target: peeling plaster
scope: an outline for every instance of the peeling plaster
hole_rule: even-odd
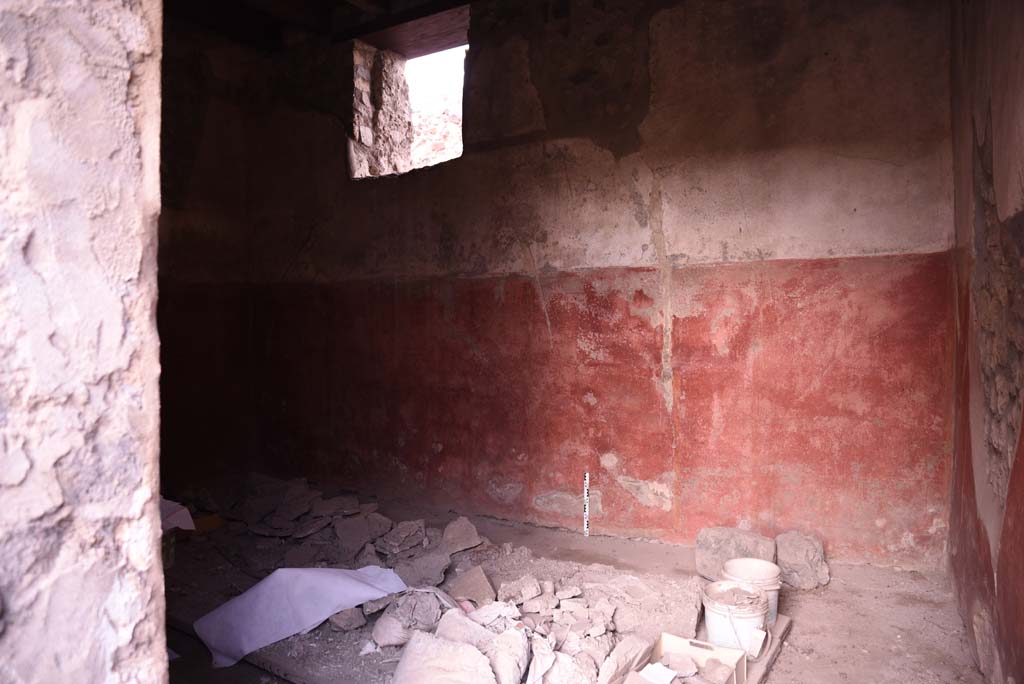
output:
[[[161,4],[154,0],[129,5],[113,1],[50,3],[11,0],[0,14],[0,99],[6,107],[0,118],[0,304],[5,314],[0,322],[0,499],[0,602],[4,606],[0,641],[0,680],[17,684],[63,682],[127,684],[166,681],[163,592],[157,500],[158,348],[153,312],[156,290],[156,217],[159,207],[158,167]]]

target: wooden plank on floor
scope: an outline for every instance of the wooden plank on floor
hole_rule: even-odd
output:
[[[792,626],[792,619],[787,616],[779,614],[774,625],[769,629],[772,636],[772,642],[767,652],[757,662],[748,658],[748,671],[747,680],[748,684],[761,684],[765,681],[772,666],[780,653],[785,640]]]

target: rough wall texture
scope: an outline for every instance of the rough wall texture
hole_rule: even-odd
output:
[[[286,76],[265,76],[291,60],[202,37],[183,25],[180,46],[168,46],[168,84],[197,62],[206,80],[188,104],[197,128],[168,148],[186,148],[164,180],[191,179],[164,214],[161,226],[161,324],[165,342],[166,476],[178,486],[211,475],[215,453],[224,471],[257,463],[373,487],[388,483],[465,508],[578,528],[582,473],[589,469],[601,498],[596,530],[688,541],[703,524],[740,524],[767,532],[795,527],[823,535],[833,556],[937,563],[946,542],[952,387],[951,173],[948,76],[949,7],[931,2],[609,2],[484,2],[473,4],[465,99],[467,153],[458,160],[394,178],[345,183],[345,131],[325,104],[310,105],[288,89]],[[201,181],[212,174],[231,191],[217,195]],[[282,86],[259,91],[254,73]]]
[[[1024,350],[1024,264],[1021,260],[1024,237],[1024,84],[1024,6],[1008,0],[954,3],[952,75],[958,311],[954,464],[950,540],[951,564],[961,608],[980,667],[990,682],[1024,682],[1024,604],[1019,579],[1024,571],[1024,470],[1021,466],[1021,355]]]
[[[156,289],[156,219],[159,207],[158,165],[161,10],[159,1],[44,3],[10,0],[0,7],[0,311],[0,617],[0,682],[160,682],[166,675],[157,495],[158,347],[154,316]]]
[[[984,426],[987,480],[1000,509],[1005,508],[1010,478],[1020,434],[1022,403],[1024,396],[1024,238],[1024,220],[1001,222],[996,217],[996,207],[979,196],[979,207],[984,219],[977,224],[972,285],[972,309],[976,312],[978,353],[985,397]],[[990,180],[983,177],[975,181],[984,187],[990,187]],[[983,162],[976,171],[981,172],[984,167]]]
[[[378,49],[356,40],[352,46],[353,82],[352,127],[349,144],[350,170],[352,178],[383,176],[407,172],[412,168],[412,148],[413,138],[412,115],[404,72],[405,59],[393,52]]]

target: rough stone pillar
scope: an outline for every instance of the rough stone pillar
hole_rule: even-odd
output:
[[[350,173],[353,178],[390,175],[407,172],[412,168],[411,155],[413,138],[412,117],[408,89],[404,74],[405,60],[401,55],[385,50],[380,50],[356,40],[353,44],[353,95],[352,118],[349,145]]]
[[[165,682],[167,676],[158,504],[159,353],[155,322],[157,217],[159,209],[159,154],[161,1],[70,0],[65,2],[7,0],[0,5],[0,606],[0,681],[7,683]]]

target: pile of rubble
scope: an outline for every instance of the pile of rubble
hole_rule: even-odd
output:
[[[523,681],[539,684],[617,684],[649,660],[655,640],[640,630],[637,613],[624,602],[617,602],[596,588],[592,597],[578,586],[550,579],[539,580],[530,574],[500,585],[496,592],[480,565],[474,565],[444,584],[443,590],[421,587],[337,614],[331,621],[346,630],[364,624],[366,617],[383,610],[372,630],[370,648],[405,645],[393,684],[434,681],[518,684]],[[680,681],[688,684],[725,683],[733,671],[712,661],[702,670],[690,661]],[[689,631],[693,637],[698,613],[695,605]],[[464,518],[451,524],[465,525]]]
[[[443,529],[427,526],[422,519],[395,522],[379,512],[376,505],[346,494],[326,496],[303,480],[284,481],[252,474],[244,494],[218,514],[231,521],[222,532],[237,539],[259,537],[263,542],[238,543],[222,553],[227,557],[235,553],[238,567],[258,578],[278,568],[324,567],[357,568],[373,565],[393,569],[409,589],[333,614],[323,628],[362,636],[362,656],[401,649],[393,684],[434,681],[509,684],[619,684],[649,661],[661,630],[686,638],[695,638],[700,617],[702,580],[696,577],[673,585],[671,593],[653,596],[637,584],[586,581],[582,573],[568,574],[559,566],[534,563],[534,572],[508,573],[502,582],[492,582],[498,558],[507,559],[529,551],[491,545],[464,516],[451,521]],[[724,559],[738,556],[791,558],[789,576],[805,585],[828,579],[812,561],[824,555],[792,538],[775,540],[728,528],[708,528],[698,539],[698,569],[713,577]],[[679,654],[666,654],[660,661],[679,675],[672,682],[689,684],[728,683],[733,670],[712,659],[700,666]],[[672,603],[671,624],[665,624],[665,613],[656,614],[651,602]]]

